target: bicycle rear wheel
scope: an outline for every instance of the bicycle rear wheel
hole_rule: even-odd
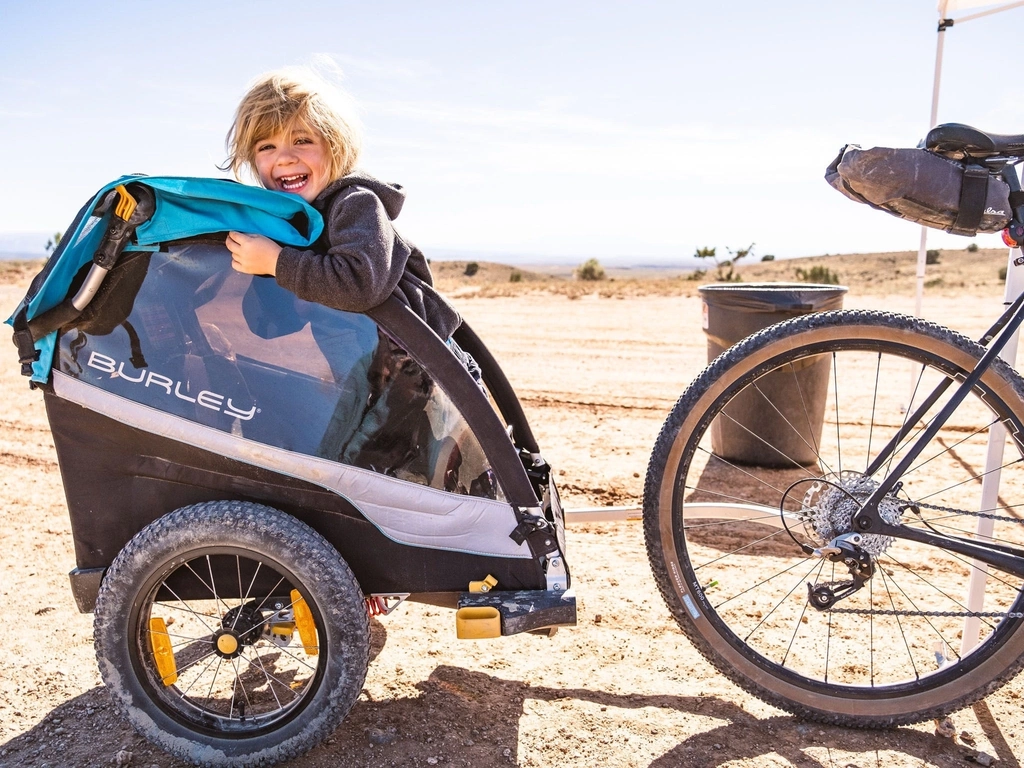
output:
[[[846,566],[805,554],[801,545],[819,549],[849,530],[852,515],[956,389],[950,386],[895,449],[895,460],[868,470],[908,417],[944,379],[961,379],[985,350],[959,334],[919,319],[883,313],[847,311],[811,315],[774,326],[739,343],[716,360],[683,394],[664,425],[653,452],[645,484],[644,521],[648,555],[661,592],[685,634],[720,671],[752,694],[804,717],[842,725],[888,727],[937,717],[973,703],[1006,682],[1024,666],[1024,580],[946,550],[901,539],[864,535],[861,547],[870,554],[874,573],[861,587],[822,611],[810,606],[809,589],[826,585],[841,593],[852,579]],[[1024,432],[1024,378],[998,360],[902,477],[902,485],[883,500],[879,510],[888,522],[1024,549],[1024,467],[1020,437]],[[998,495],[983,485],[987,456],[1001,453]],[[827,373],[825,386],[806,377],[814,367]]]

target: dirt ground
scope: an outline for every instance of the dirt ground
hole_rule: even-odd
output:
[[[887,731],[857,731],[802,722],[745,694],[715,672],[688,643],[669,616],[650,574],[639,522],[572,525],[569,531],[569,562],[581,607],[578,626],[550,638],[518,636],[489,641],[457,641],[452,611],[410,604],[373,623],[374,653],[364,691],[347,720],[326,743],[290,764],[297,767],[350,766],[957,766],[996,757],[1000,765],[1016,766],[1024,755],[1023,676],[975,707],[952,715],[956,739],[939,736],[933,723]],[[491,282],[464,280],[455,267],[443,271],[442,283],[505,368],[521,398],[568,507],[639,505],[648,456],[662,422],[674,402],[707,361],[696,282],[681,276],[642,282],[621,277],[593,285],[541,279],[516,281],[494,268]],[[3,503],[0,507],[0,590],[6,607],[0,651],[0,766],[182,766],[147,743],[119,720],[99,679],[92,647],[92,616],[77,613],[66,579],[75,562],[63,491],[40,394],[29,390],[10,347],[0,372],[0,456]],[[924,304],[924,314],[977,337],[996,311],[1001,291],[996,273],[1004,256],[960,254],[940,261]],[[852,286],[845,305],[912,312],[912,260],[908,254],[826,261]],[[0,290],[0,305],[6,317],[26,288],[29,272],[9,269]],[[792,279],[793,263],[775,263],[747,271],[746,279]]]

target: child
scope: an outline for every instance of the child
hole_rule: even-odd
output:
[[[300,195],[324,216],[325,230],[311,250],[283,247],[262,236],[231,231],[225,243],[232,254],[232,268],[243,273],[274,276],[279,284],[303,299],[345,311],[362,312],[377,306],[393,294],[424,320],[470,369],[475,367],[449,338],[462,321],[457,312],[433,287],[432,273],[422,252],[399,235],[392,224],[405,201],[402,189],[353,170],[360,152],[359,135],[338,94],[310,71],[290,69],[262,75],[242,98],[227,138],[229,156],[226,165],[237,175],[244,168],[254,173],[265,188]]]

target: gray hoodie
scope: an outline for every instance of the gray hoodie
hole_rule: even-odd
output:
[[[434,290],[431,272],[422,252],[399,235],[392,224],[402,208],[405,196],[400,186],[387,184],[358,171],[329,184],[311,204],[324,216],[325,230],[310,251],[284,246],[278,259],[276,277],[277,282],[303,299],[346,311],[363,312],[377,306],[393,293],[425,321],[441,339],[447,340],[461,322],[459,315],[447,300]]]

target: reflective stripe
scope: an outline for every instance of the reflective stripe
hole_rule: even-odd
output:
[[[531,558],[529,548],[524,544],[518,545],[508,536],[517,524],[513,508],[505,502],[451,493],[379,474],[375,472],[262,444],[175,416],[130,400],[54,370],[53,385],[57,396],[109,417],[125,425],[253,465],[312,483],[343,496],[387,537],[402,544],[488,556]]]

